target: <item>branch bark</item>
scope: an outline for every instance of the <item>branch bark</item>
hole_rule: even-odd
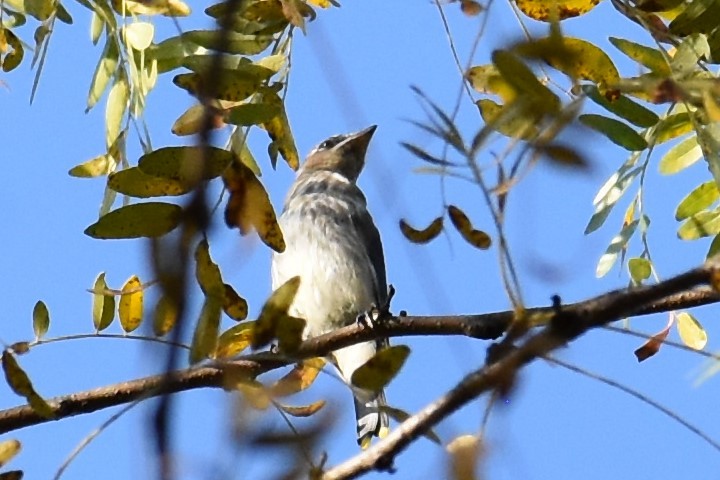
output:
[[[332,351],[345,346],[382,337],[434,335],[458,335],[489,340],[501,337],[516,316],[515,312],[506,311],[486,314],[451,316],[400,316],[371,328],[352,325],[304,342],[292,358],[265,352],[246,355],[230,362],[219,362],[129,381],[49,399],[54,415],[51,419],[41,417],[28,404],[0,411],[0,434],[43,423],[89,413],[143,399],[199,388],[222,388],[225,374],[229,372],[253,378],[266,372],[289,365],[301,359],[327,355]],[[708,281],[716,267],[708,265],[653,286],[619,290],[584,301],[557,307],[542,307],[525,310],[526,318],[530,320],[530,326],[547,325],[545,329],[500,361],[467,377],[452,391],[398,427],[393,434],[365,453],[376,452],[380,446],[382,456],[392,457],[414,439],[460,406],[484,391],[497,386],[499,376],[514,372],[521,366],[574,338],[566,332],[559,336],[557,327],[562,325],[576,336],[593,327],[628,316],[649,314],[719,302],[720,295],[708,286],[695,287]],[[358,475],[347,476],[349,471],[358,472],[358,463],[328,471],[328,478],[353,478]],[[428,409],[435,413],[424,413]]]

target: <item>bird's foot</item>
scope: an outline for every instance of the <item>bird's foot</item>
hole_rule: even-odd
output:
[[[377,324],[391,321],[394,317],[390,310],[390,304],[393,297],[394,297],[395,291],[394,287],[391,284],[388,289],[387,297],[384,303],[378,306],[374,302],[368,310],[357,317],[357,323],[363,327],[372,328]]]

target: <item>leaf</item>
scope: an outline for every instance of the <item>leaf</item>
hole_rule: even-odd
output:
[[[256,55],[267,49],[274,39],[272,35],[249,35],[233,32],[222,32],[219,30],[197,30],[184,32],[181,36],[184,40],[198,45],[205,48],[231,54]]]
[[[296,365],[291,371],[276,382],[271,388],[272,395],[276,397],[282,397],[289,396],[304,390],[311,386],[325,365],[325,359],[318,357],[304,360]]]
[[[555,94],[539,81],[533,72],[521,61],[513,54],[509,52],[501,50],[495,50],[492,55],[493,63],[496,67],[503,78],[515,91],[517,95],[517,99],[530,104],[541,113],[558,113],[561,107],[561,103],[559,99]]]
[[[702,60],[711,58],[711,49],[705,35],[697,34],[693,34],[684,39],[680,45],[676,49],[671,62],[673,73],[676,77],[690,76],[695,74],[698,64]]]
[[[623,227],[619,234],[612,239],[609,246],[599,260],[596,269],[596,277],[601,278],[612,268],[621,252],[625,250],[628,242],[636,230],[640,220],[634,220],[633,222]]]
[[[138,277],[133,274],[122,287],[122,294],[119,301],[118,312],[120,323],[125,332],[129,333],[138,328],[142,320],[144,295],[143,287]]]
[[[220,299],[224,299],[225,288],[219,267],[215,264],[210,256],[208,241],[204,239],[197,245],[194,256],[196,264],[195,275],[197,281],[203,292],[207,296],[212,296]]]
[[[469,479],[476,478],[476,474],[478,459],[481,455],[483,450],[481,440],[478,436],[470,435],[461,435],[456,437],[445,447],[450,457],[450,469],[452,473],[452,478],[458,480]]]
[[[255,322],[244,322],[239,324],[235,325],[224,332],[218,338],[216,351],[214,356],[218,359],[227,359],[236,356],[249,347],[252,339],[252,334]]]
[[[114,83],[111,88],[107,99],[105,120],[106,126],[106,145],[112,145],[121,133],[123,119],[128,108],[130,96],[130,89],[126,72],[121,68],[118,72]]]
[[[115,163],[111,156],[107,154],[103,154],[76,166],[70,169],[68,173],[71,176],[81,178],[91,178],[109,174],[115,165]]]
[[[696,0],[689,3],[673,21],[668,26],[671,34],[684,37],[694,33],[710,33],[717,25],[717,19],[720,18],[720,3],[715,0]]]
[[[705,348],[708,338],[707,333],[697,319],[691,314],[687,312],[681,312],[676,314],[676,321],[678,332],[684,344],[695,350],[701,350]]]
[[[187,185],[196,185],[201,179],[209,180],[220,176],[232,162],[233,156],[232,152],[216,147],[209,146],[205,148],[193,146],[182,146],[178,147],[165,147],[157,149],[140,157],[137,167],[144,173],[157,177],[171,179]]]
[[[2,365],[6,380],[11,389],[17,394],[25,398],[33,410],[39,415],[44,418],[51,419],[55,417],[53,409],[35,390],[30,379],[26,373],[19,365],[13,354],[9,351],[5,350],[2,355]]]
[[[476,102],[484,122],[491,128],[502,134],[511,138],[526,140],[530,140],[537,137],[539,132],[537,119],[533,112],[515,108],[515,104],[511,104],[504,106],[498,104],[488,99],[481,99]]]
[[[411,242],[419,244],[425,244],[437,237],[442,230],[443,226],[443,217],[441,216],[435,219],[425,228],[421,230],[418,230],[412,227],[402,218],[399,222],[399,227],[404,236]]]
[[[615,98],[620,94],[614,89],[620,78],[619,73],[611,59],[603,50],[589,42],[581,39],[569,37],[552,36],[544,38],[521,43],[512,48],[514,52],[526,57],[542,59],[556,69],[564,73],[574,80],[584,79],[594,82],[597,86],[601,94],[610,100]]]
[[[151,22],[136,21],[126,25],[122,28],[123,38],[126,44],[133,49],[139,51],[144,51],[151,45],[154,35],[154,26]]]
[[[386,413],[394,420],[399,423],[402,423],[412,416],[404,410],[386,405],[379,406],[379,410]],[[422,435],[438,445],[442,445],[442,441],[438,435],[431,428],[424,433]]]
[[[555,166],[566,167],[578,169],[586,169],[589,165],[587,160],[576,150],[574,148],[556,143],[550,143],[546,144],[539,144],[534,147],[534,150],[548,158]]]
[[[24,48],[19,38],[9,29],[0,29],[0,40],[4,40],[4,48],[0,50],[0,63],[4,72],[10,72],[19,66],[24,56]],[[11,51],[8,47],[12,47]]]
[[[591,11],[601,0],[556,0],[552,1],[540,0],[517,0],[516,3],[518,7],[524,14],[533,19],[541,21],[562,20],[579,16]]]
[[[275,91],[268,88],[260,89],[257,102],[269,105],[274,105],[279,109],[279,113],[272,120],[265,122],[261,125],[267,132],[272,141],[268,148],[273,168],[275,168],[277,155],[278,151],[285,160],[292,170],[297,170],[299,166],[299,156],[291,130],[284,104],[282,100]]]
[[[466,214],[456,206],[450,205],[448,211],[451,221],[463,238],[470,244],[475,247],[483,250],[488,249],[491,245],[491,238],[484,232],[473,228],[472,224]]]
[[[642,172],[642,168],[634,167],[637,157],[632,155],[601,187],[593,201],[595,207],[595,211],[590,220],[584,232],[586,235],[596,230],[602,226],[607,217],[619,200],[624,194],[637,176]]]
[[[640,257],[629,259],[628,264],[628,270],[632,279],[635,284],[641,284],[645,280],[649,278],[652,272],[652,264],[648,259]]]
[[[92,316],[94,326],[97,332],[104,330],[112,323],[115,313],[115,299],[114,295],[108,295],[99,292],[109,289],[105,279],[105,272],[101,272],[97,277],[93,286],[93,295]]]
[[[708,260],[713,257],[719,253],[720,253],[720,233],[713,238],[707,254],[706,255],[706,260]]]
[[[238,295],[232,286],[228,284],[224,284],[223,306],[222,307],[224,312],[232,319],[238,321],[244,320],[248,314],[248,305],[246,300]]]
[[[677,137],[688,133],[693,130],[693,125],[687,112],[684,112],[668,116],[660,120],[655,130],[655,143],[660,144]]]
[[[137,167],[132,167],[110,174],[108,177],[107,187],[119,193],[137,198],[148,198],[162,196],[177,196],[185,194],[193,190],[195,186],[194,184],[186,184],[174,179],[158,177],[147,174]]]
[[[39,300],[34,306],[32,315],[33,321],[33,328],[36,338],[39,339],[45,336],[49,328],[50,322],[49,312],[45,303]]]
[[[709,236],[713,236],[720,233],[720,208],[710,211],[705,210],[690,216],[679,228],[677,233],[679,238],[685,240],[694,240]]]
[[[702,149],[698,143],[697,136],[693,135],[672,147],[661,159],[658,166],[660,174],[669,175],[677,173],[692,165],[702,158],[703,154]]]
[[[629,99],[628,97],[621,95],[613,101],[609,101],[604,95],[600,94],[599,90],[593,85],[583,85],[582,90],[590,99],[607,110],[632,123],[637,126],[647,128],[654,126],[660,120],[657,114],[652,111]]]
[[[644,150],[648,146],[647,141],[634,130],[623,122],[599,115],[591,114],[579,115],[579,121],[583,124],[601,133],[614,143],[630,151],[637,151]]]
[[[642,45],[623,39],[611,37],[608,39],[614,46],[630,58],[635,61],[646,67],[661,77],[666,77],[671,74],[671,70],[665,57],[658,49],[653,48]]]
[[[288,311],[294,299],[300,285],[300,276],[294,276],[274,291],[265,303],[255,324],[253,330],[253,336],[251,345],[254,350],[268,345],[275,336],[280,323],[288,318]]]
[[[286,413],[294,417],[298,417],[302,418],[311,416],[324,407],[326,403],[324,400],[319,400],[308,405],[302,406],[290,406],[282,404],[275,402],[276,406]]]
[[[720,193],[714,179],[701,184],[688,194],[680,203],[676,208],[675,219],[679,221],[687,218],[708,208],[720,198]]]
[[[251,71],[247,69],[232,69],[222,68],[215,72],[212,81],[205,84],[205,76],[210,70],[199,73],[194,72],[175,75],[173,83],[197,97],[207,95],[213,98],[232,101],[242,101],[257,91],[262,83],[275,73],[271,70],[263,67],[254,66],[258,68]]]
[[[366,362],[355,370],[351,377],[351,384],[361,389],[373,392],[380,392],[396,375],[402,367],[410,353],[410,347],[403,345],[396,345],[382,349]]]
[[[281,108],[276,104],[249,103],[236,106],[229,109],[225,112],[225,122],[235,125],[244,125],[242,126],[258,125],[272,121],[277,116],[281,113]]]
[[[258,410],[265,410],[272,404],[272,399],[264,386],[259,382],[247,380],[243,380],[236,383],[234,386],[243,396],[243,398],[251,408]]]
[[[178,308],[176,303],[171,297],[164,295],[158,300],[155,308],[153,320],[153,332],[156,336],[161,337],[165,335],[171,331],[177,323],[178,317]]]
[[[15,456],[20,452],[21,448],[21,444],[18,440],[14,439],[11,439],[0,442],[0,467],[4,466]]]
[[[113,8],[118,14],[133,15],[161,15],[169,17],[183,17],[188,16],[191,12],[190,7],[180,0],[111,0]]]
[[[194,364],[212,356],[216,350],[218,342],[218,332],[222,312],[221,305],[221,299],[213,296],[206,296],[198,322],[196,326],[191,345],[189,357],[190,364]]]
[[[267,193],[262,185],[253,172],[242,163],[235,161],[230,166],[223,174],[223,181],[230,194],[225,212],[225,222],[230,227],[237,227],[242,235],[246,235],[254,229],[264,243],[280,254],[285,250],[285,243],[282,232],[277,222],[277,218]]]
[[[121,239],[145,237],[159,237],[174,229],[180,222],[182,214],[182,209],[179,205],[157,202],[148,202],[125,206],[110,212],[103,216],[95,223],[86,228],[84,233],[91,237],[101,239]]]
[[[506,103],[512,102],[517,96],[515,89],[506,81],[505,81],[495,65],[489,64],[487,65],[475,66],[471,68],[466,72],[465,77],[471,84],[474,89],[481,93],[490,94],[496,94]]]
[[[172,133],[179,136],[185,136],[199,133],[205,126],[205,113],[206,107],[201,104],[197,104],[192,106],[188,109],[176,120],[171,128]],[[210,127],[213,129],[221,128],[226,125],[219,111],[213,110]]]
[[[673,325],[671,320],[662,330],[648,339],[642,346],[635,350],[634,353],[639,363],[657,354],[669,334],[670,328]]]
[[[106,43],[95,70],[91,83],[88,95],[86,112],[93,108],[106,90],[110,80],[116,74],[119,58],[119,50],[114,36],[108,36]]]

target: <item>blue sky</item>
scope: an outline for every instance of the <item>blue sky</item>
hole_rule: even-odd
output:
[[[410,85],[418,86],[443,108],[452,109],[461,82],[436,7],[430,2],[387,2],[367,0],[320,13],[306,35],[295,33],[288,113],[301,156],[327,136],[379,124],[360,181],[383,237],[389,281],[398,289],[393,308],[420,315],[502,311],[509,307],[498,273],[496,248],[482,252],[469,247],[451,230],[426,247],[408,244],[396,225],[401,217],[420,227],[443,211],[438,178],[412,172],[421,164],[398,145],[403,140],[437,152],[442,146],[406,121],[426,119]],[[0,294],[3,305],[0,339],[7,344],[32,337],[31,310],[38,298],[46,302],[51,314],[50,336],[92,332],[91,297],[86,291],[100,271],[106,271],[109,284],[117,289],[133,273],[148,281],[146,246],[142,241],[97,241],[83,235],[84,228],[95,221],[103,189],[102,179],[75,179],[66,175],[69,168],[104,151],[103,103],[89,114],[83,114],[91,74],[101,50],[89,41],[89,13],[73,4],[75,26],[57,25],[35,104],[27,105],[33,73],[27,65],[1,78],[0,105],[4,120],[0,135],[4,173],[0,178],[1,220],[5,227]],[[522,371],[516,392],[492,411],[484,471],[491,479],[705,478],[720,469],[719,453],[658,412],[600,383],[541,361]],[[541,163],[511,195],[507,226],[527,305],[547,305],[553,293],[571,302],[626,284],[626,276],[615,269],[602,281],[594,277],[595,264],[621,223],[623,204],[600,231],[588,237],[582,235],[598,186],[625,160],[625,153],[596,136],[578,136],[593,165],[589,173],[570,173]],[[627,384],[672,409],[716,439],[720,437],[715,407],[720,388],[715,378],[696,388],[692,382],[703,366],[701,357],[665,348],[659,357],[638,365],[632,353],[640,340],[610,332],[593,332],[556,354],[559,358]],[[233,405],[229,395],[216,390],[180,395],[173,428],[181,478],[267,478],[276,458],[267,452],[234,450],[230,430]],[[19,358],[43,396],[56,396],[158,372],[163,350],[130,340],[84,339],[42,346]],[[391,404],[413,413],[483,363],[487,343],[460,338],[401,339],[414,350],[407,365],[386,393]],[[68,469],[64,478],[119,479],[147,475],[152,462],[147,403],[136,408],[102,433]],[[648,176],[646,200],[653,222],[650,240],[656,264],[664,278],[699,264],[708,242],[678,242],[673,209],[688,190],[708,177],[703,165],[673,177]],[[50,478],[75,445],[113,414],[115,409],[19,431],[7,437],[21,439],[25,449],[10,465],[26,471],[26,478]],[[211,252],[226,277],[249,302],[251,315],[256,315],[269,292],[269,251],[254,238],[241,239],[217,218],[211,233]],[[324,375],[297,403],[326,398],[340,418],[325,444],[332,465],[356,452],[349,392],[330,375]],[[150,97],[146,116],[155,147],[187,143],[169,133],[171,124],[193,101],[186,93],[171,85],[172,74],[165,74]],[[565,34],[587,38],[610,50],[608,35],[649,42],[638,27],[619,17],[605,2],[587,16],[565,23]],[[443,451],[422,439],[398,457],[396,478],[443,478]],[[490,51],[518,37],[520,30],[507,5],[495,3],[492,21],[481,43],[476,64],[489,62]],[[283,163],[273,172],[265,155],[266,137],[259,131],[252,143],[274,205],[279,209],[294,174]],[[447,184],[448,202],[462,206],[480,229],[493,230],[477,187],[450,180]],[[478,430],[485,403],[482,398],[463,409],[435,429],[444,440]],[[480,21],[460,14],[457,4],[444,7],[463,62]],[[478,114],[466,100],[458,120],[468,136],[478,128]],[[709,350],[716,348],[715,306],[696,310],[710,333]],[[665,315],[632,320],[633,327],[650,333],[663,328]],[[22,400],[0,385],[0,407],[16,406]],[[211,26],[201,15],[179,21],[184,30]],[[158,39],[174,34],[171,21],[160,20]],[[630,63],[617,62],[623,76],[637,72]],[[263,421],[281,427],[279,415],[269,412]],[[137,159],[140,149],[130,136],[130,159]],[[30,40],[32,29],[24,28],[23,38]]]

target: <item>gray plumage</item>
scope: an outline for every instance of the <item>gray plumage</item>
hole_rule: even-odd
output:
[[[387,290],[384,257],[379,233],[367,209],[366,200],[356,181],[363,167],[368,144],[376,126],[353,134],[334,136],[322,143],[309,154],[287,196],[282,214],[279,219],[287,247],[282,254],[273,253],[272,262],[272,284],[275,289],[294,276],[300,275],[302,281],[289,313],[307,321],[305,336],[314,337],[353,323],[373,306],[383,305],[387,298]],[[368,446],[373,435],[382,436],[387,433],[389,423],[387,413],[378,411],[378,405],[385,405],[384,392],[377,395],[353,387],[357,420],[358,443],[364,448]],[[358,344],[333,352],[334,362],[348,385],[353,372],[375,354],[378,348],[388,341]]]

